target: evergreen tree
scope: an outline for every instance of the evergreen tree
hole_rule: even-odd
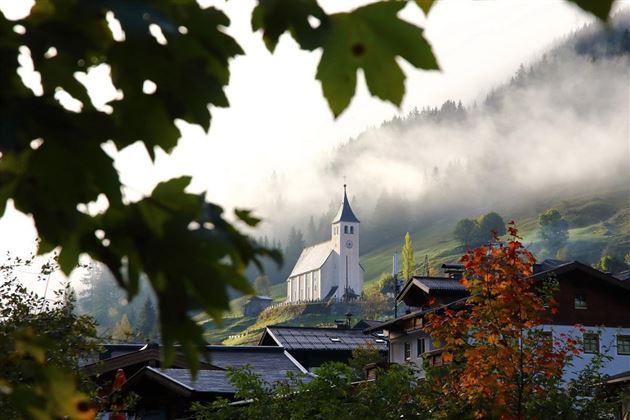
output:
[[[402,268],[402,274],[404,279],[407,280],[411,277],[414,265],[414,254],[412,242],[411,237],[408,231],[405,236],[405,241],[404,245],[402,249],[402,257],[403,261]]]
[[[112,339],[123,342],[127,342],[131,340],[134,336],[134,332],[127,315],[124,313],[120,320],[115,326],[112,332]]]
[[[293,268],[305,246],[305,242],[304,240],[302,231],[292,226],[289,235],[287,239],[287,243],[284,254],[284,267],[281,278],[285,279]]]
[[[309,221],[307,227],[307,231],[306,240],[311,244],[318,242],[318,237],[317,230],[315,224],[314,217],[310,215]]]
[[[151,298],[147,296],[145,300],[139,316],[138,325],[138,329],[139,331],[145,339],[151,339],[155,337],[157,329],[157,314]]]

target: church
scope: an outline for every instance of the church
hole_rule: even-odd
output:
[[[351,209],[346,190],[345,184],[343,199],[338,212],[331,223],[331,239],[304,249],[287,280],[287,302],[314,301],[331,299],[352,300],[360,297],[363,291],[364,271],[359,262],[359,252],[360,222]]]

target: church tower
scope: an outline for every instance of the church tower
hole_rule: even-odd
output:
[[[352,299],[361,295],[363,287],[363,271],[359,264],[359,254],[360,222],[352,210],[347,195],[346,186],[344,183],[344,191],[343,200],[339,210],[332,222],[331,231],[332,243],[332,247],[339,257],[337,268],[337,297],[341,299]]]

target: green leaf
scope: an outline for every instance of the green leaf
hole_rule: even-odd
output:
[[[321,81],[323,92],[334,115],[338,116],[349,104],[355,92],[356,86],[356,71],[363,69],[370,93],[382,99],[400,105],[404,92],[404,75],[396,61],[396,57],[401,57],[417,68],[430,70],[439,68],[430,46],[422,34],[422,29],[397,17],[397,13],[407,4],[401,1],[375,3],[359,8],[349,13],[342,13],[331,15],[326,28],[327,34],[316,78]]]
[[[79,256],[81,251],[76,241],[72,240],[66,242],[60,252],[58,260],[59,266],[64,274],[68,276],[74,269],[77,265]]]
[[[248,210],[235,209],[235,213],[238,218],[249,226],[254,227],[258,225],[261,221],[262,220],[253,216],[252,215],[252,211]]]
[[[294,38],[300,45],[303,49],[313,49],[317,47],[318,33],[317,29],[312,27],[307,18],[314,17],[320,21],[320,26],[326,19],[326,14],[318,4],[316,0],[259,0],[258,4],[253,11],[251,24],[254,31],[263,30],[263,40],[269,51],[273,52],[278,42],[280,36],[286,31],[290,31]]]
[[[567,1],[572,2],[582,9],[594,15],[603,21],[607,21],[609,17],[612,6],[615,0],[569,0]]]
[[[425,15],[428,15],[432,7],[435,3],[438,0],[415,0],[416,4],[422,9]]]

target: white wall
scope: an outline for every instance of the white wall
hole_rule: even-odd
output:
[[[435,350],[432,341],[428,335],[421,330],[417,330],[407,334],[391,337],[389,341],[390,345],[389,352],[389,361],[395,363],[399,363],[401,364],[406,362],[413,363],[420,373],[420,377],[424,377],[423,368],[423,357],[418,355],[418,339],[424,339],[425,352]],[[411,351],[409,360],[405,360],[405,342],[410,344]]]
[[[630,355],[621,355],[617,353],[617,335],[630,335],[630,328],[615,328],[585,327],[585,333],[600,333],[600,351],[612,359],[605,364],[603,374],[613,375],[630,370]],[[409,362],[413,363],[422,371],[423,359],[417,356],[417,338],[425,338],[425,351],[435,350],[429,337],[421,329],[409,333],[390,337],[389,361],[396,363],[405,363],[404,350],[404,343],[408,342],[411,346],[411,356]],[[582,333],[573,326],[544,325],[540,327],[545,331],[551,331],[554,340],[562,340],[561,334],[571,334],[578,340],[582,340]],[[569,367],[564,375],[566,380],[576,377],[576,373],[585,368],[591,360],[593,355],[583,353],[572,361],[573,366]]]
[[[630,355],[619,355],[617,351],[617,335],[630,335],[630,328],[592,327],[584,327],[587,333],[599,333],[600,352],[613,358],[607,362],[603,370],[605,374],[612,375],[630,370]],[[563,340],[560,334],[564,333],[573,335],[578,340],[582,340],[582,333],[573,326],[545,325],[540,328],[546,331],[551,331],[554,340]],[[573,366],[569,368],[565,374],[565,379],[569,379],[575,377],[575,373],[585,368],[592,359],[593,355],[583,353],[573,360]]]

